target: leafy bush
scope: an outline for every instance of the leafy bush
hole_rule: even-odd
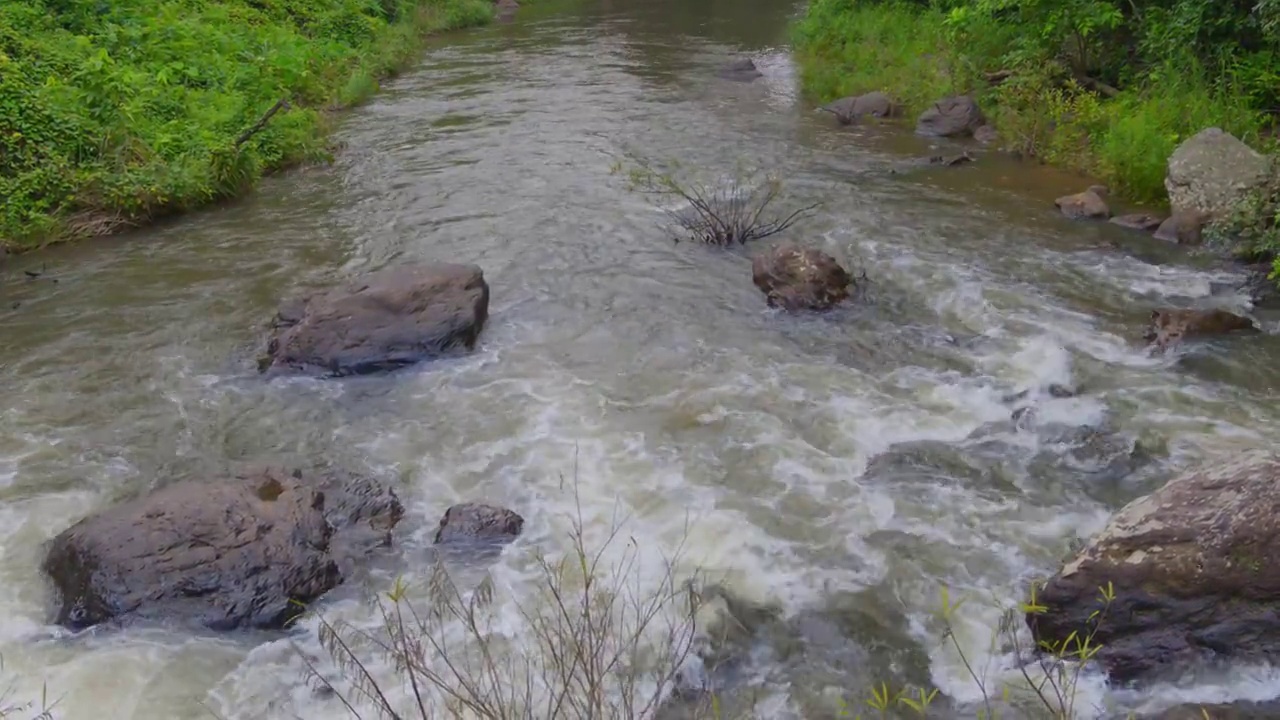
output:
[[[0,2],[0,197],[7,199],[0,213],[0,243],[14,250],[73,235],[105,232],[162,214],[199,206],[240,193],[268,171],[326,155],[324,110],[359,101],[413,52],[424,32],[487,21],[492,7],[482,0],[31,0]],[[243,134],[282,99],[290,104],[254,134]]]
[[[1207,127],[1218,126],[1255,145],[1268,114],[1280,105],[1280,0],[917,0],[814,0],[794,30],[806,89],[824,100],[878,89],[894,95],[915,113],[942,95],[973,93],[1009,143],[1028,156],[1096,175],[1135,201],[1165,201],[1163,181],[1167,158],[1180,141]]]

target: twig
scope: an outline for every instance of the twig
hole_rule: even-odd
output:
[[[235,147],[238,148],[258,133],[262,131],[277,112],[281,110],[287,110],[292,108],[287,98],[281,98],[252,126],[239,136],[235,142]]]

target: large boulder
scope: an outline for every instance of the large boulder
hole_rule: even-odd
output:
[[[1179,673],[1198,661],[1232,659],[1251,661],[1280,659],[1280,515],[1280,457],[1258,452],[1211,464],[1178,477],[1150,495],[1130,503],[1036,594],[1039,610],[1027,614],[1026,621],[1037,641],[1060,645],[1073,635],[1084,638],[1092,631],[1098,659],[1114,682],[1160,678],[1166,671]],[[1114,597],[1104,603],[1099,589],[1110,587]]]
[[[864,117],[883,118],[894,117],[901,109],[886,93],[874,91],[863,95],[846,97],[827,104],[823,109],[834,114],[841,125],[848,125]]]
[[[260,369],[280,368],[316,372],[337,376],[361,374],[390,370],[473,347],[488,317],[489,289],[479,266],[456,264],[414,264],[382,269],[345,284],[285,304],[277,314]]]
[[[972,136],[977,129],[986,124],[986,119],[975,101],[970,96],[954,96],[939,100],[919,116],[916,129],[917,133],[928,136],[941,137],[955,137]]]
[[[111,620],[139,619],[188,622],[216,630],[283,627],[322,594],[343,582],[346,552],[389,542],[389,532],[404,512],[392,491],[368,480],[361,487],[333,489],[338,501],[328,508],[323,483],[275,468],[260,468],[214,482],[181,481],[134,500],[86,517],[53,539],[42,567],[59,593],[57,623],[77,630]],[[357,543],[345,545],[339,541],[346,530],[359,530]]]
[[[785,243],[753,259],[753,282],[765,294],[769,307],[781,307],[787,311],[810,310],[825,310],[846,299],[849,295],[848,288],[853,282],[852,276],[832,257],[820,251]]]
[[[1240,331],[1249,331],[1256,330],[1254,323],[1248,318],[1220,309],[1197,309],[1163,308],[1153,310],[1143,338],[1155,348],[1162,350],[1173,347],[1185,338],[1201,338],[1225,335]]]
[[[1230,134],[1218,128],[1208,128],[1183,142],[1168,159],[1165,185],[1173,211],[1198,211],[1212,220],[1219,219],[1252,191],[1266,184],[1271,172],[1271,164],[1269,160]]]

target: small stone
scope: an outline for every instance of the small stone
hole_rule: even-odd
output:
[[[1110,217],[1110,210],[1103,198],[1092,188],[1083,192],[1058,198],[1054,203],[1065,216],[1071,219],[1104,219]]]
[[[1128,229],[1150,233],[1154,231],[1164,222],[1164,218],[1147,213],[1132,213],[1111,218],[1109,222]]]
[[[970,96],[955,96],[938,100],[918,118],[916,132],[921,135],[937,137],[951,137],[972,136],[977,129],[986,124],[986,119],[976,102]]]
[[[1168,218],[1162,222],[1154,233],[1154,238],[1183,245],[1199,245],[1203,239],[1203,232],[1208,220],[1207,214],[1196,210],[1177,210]]]

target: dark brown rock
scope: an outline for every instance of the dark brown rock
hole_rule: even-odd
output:
[[[967,151],[959,155],[953,156],[934,156],[929,159],[930,164],[951,167],[971,162],[975,159]]]
[[[823,109],[835,114],[839,124],[848,125],[864,117],[883,118],[895,117],[899,113],[901,108],[885,93],[876,91],[862,95],[843,98],[826,105]]]
[[[261,369],[278,368],[341,376],[385,371],[463,350],[472,350],[488,315],[489,289],[479,266],[450,264],[414,264],[377,271],[338,287],[285,303],[276,316]]]
[[[1175,345],[1185,338],[1207,337],[1227,334],[1238,331],[1247,331],[1256,329],[1252,320],[1221,309],[1178,309],[1166,308],[1152,311],[1149,324],[1142,338],[1158,349],[1166,349]]]
[[[1122,227],[1133,230],[1150,233],[1154,231],[1164,222],[1163,218],[1147,213],[1132,213],[1111,218],[1110,222]]]
[[[1208,221],[1208,214],[1195,210],[1181,210],[1175,212],[1161,223],[1155,232],[1154,237],[1158,239],[1183,245],[1198,245],[1202,242],[1203,230]]]
[[[818,250],[799,247],[791,244],[784,244],[756,257],[753,262],[753,281],[760,290],[765,293],[769,307],[781,307],[788,311],[828,309],[848,297],[853,278],[834,258]]]
[[[1167,671],[1180,673],[1198,661],[1227,659],[1251,661],[1280,659],[1280,534],[1280,459],[1268,453],[1246,453],[1187,473],[1118,511],[1105,529],[1036,593],[1036,602],[1044,611],[1028,614],[1026,620],[1037,642],[1062,643],[1074,632],[1084,636],[1093,631],[1093,642],[1100,647],[1097,657],[1115,683],[1158,678]],[[1100,588],[1111,587],[1115,597],[1107,604],[1100,598]]]
[[[190,622],[220,631],[244,627],[278,629],[302,612],[305,606],[344,580],[334,541],[338,529],[326,516],[325,493],[299,474],[267,467],[224,480],[179,482],[140,498],[87,517],[55,537],[42,565],[61,598],[56,621],[75,630],[111,620],[138,619]],[[333,509],[341,523],[368,521],[389,531],[403,512],[390,491],[357,491]]]
[[[754,62],[751,58],[740,58],[729,63],[720,69],[718,73],[719,77],[725,79],[743,82],[749,82],[758,78],[764,75],[758,69]]]
[[[476,503],[462,503],[450,507],[441,519],[435,538],[435,544],[503,544],[516,538],[523,530],[524,518],[511,510],[491,505]]]
[[[985,117],[975,101],[967,96],[955,96],[939,100],[918,118],[916,130],[919,134],[938,137],[953,137],[972,136],[977,129],[986,124]]]
[[[1071,219],[1104,219],[1110,217],[1110,210],[1103,197],[1093,187],[1083,192],[1061,197],[1055,200],[1055,204],[1065,216]]]

